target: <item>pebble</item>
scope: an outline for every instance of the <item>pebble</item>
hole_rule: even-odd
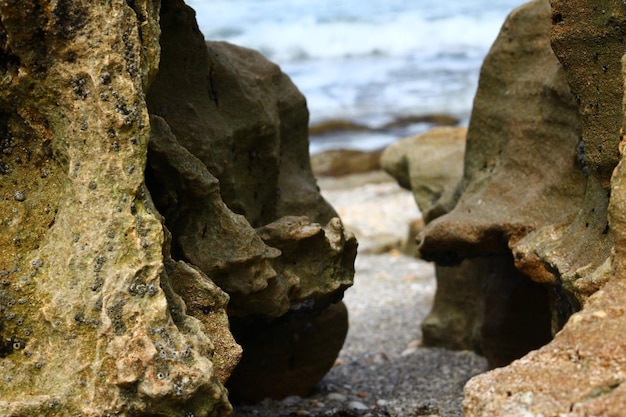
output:
[[[360,402],[356,401],[351,401],[348,406],[349,406],[349,408],[356,410],[368,410],[369,408],[368,406]]]
[[[329,393],[326,398],[330,401],[338,401],[343,402],[347,400],[347,398],[345,395],[338,393]]]
[[[303,399],[299,396],[295,395],[293,396],[289,396],[285,398],[281,401],[282,404],[287,405],[292,405],[297,404]]]
[[[417,352],[417,348],[408,348],[403,351],[402,350],[401,356],[404,357],[411,355]]]
[[[19,201],[17,202],[22,202],[26,200],[26,196],[24,191],[18,190],[20,191],[16,191],[13,196],[14,200]]]

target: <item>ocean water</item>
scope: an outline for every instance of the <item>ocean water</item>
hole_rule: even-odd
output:
[[[371,127],[373,131],[336,133],[311,137],[311,153],[331,148],[377,149],[400,138],[428,129],[428,124],[416,123],[392,129],[381,128],[398,118],[439,114],[448,114],[467,124],[477,84],[480,66],[508,13],[524,1],[519,0],[204,0],[186,0],[195,9],[200,28],[207,40],[223,40],[258,50],[271,60],[281,66],[306,97],[312,126],[330,120],[340,119]]]

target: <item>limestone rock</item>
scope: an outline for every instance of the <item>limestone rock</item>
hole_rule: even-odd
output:
[[[173,255],[196,265],[231,296],[229,311],[231,316],[260,315],[276,318],[304,303],[319,309],[328,305],[327,299],[337,299],[352,282],[356,242],[353,236],[345,233],[335,212],[320,196],[310,168],[307,133],[308,112],[303,97],[285,74],[257,52],[225,43],[205,43],[194,19],[193,12],[181,2],[173,1],[161,12],[162,37],[162,65],[147,97],[149,107],[154,114],[149,159],[148,185],[173,237]],[[292,267],[291,250],[296,247],[300,258],[296,268]],[[253,226],[271,235],[267,243],[262,240]],[[186,72],[180,72],[178,62],[187,62]],[[311,219],[305,222],[289,220],[291,216]]]
[[[179,273],[165,267],[165,241],[162,223],[143,185],[149,126],[144,94],[158,67],[159,5],[150,1],[113,1],[105,2],[0,2],[0,46],[3,64],[0,68],[1,217],[0,249],[0,334],[2,341],[0,360],[0,410],[7,416],[101,416],[107,414],[178,416],[183,412],[201,416],[226,416],[232,410],[211,358],[217,350],[211,339],[230,335],[223,329],[213,335],[210,327],[186,313],[185,306],[168,284],[173,276],[201,283],[215,315],[223,324],[226,295],[184,264],[178,264]]]
[[[443,265],[453,265],[465,258],[495,256],[508,260],[529,279],[545,286],[547,293],[539,298],[549,300],[552,331],[557,331],[586,296],[572,285],[566,286],[567,277],[593,271],[605,261],[609,253],[605,228],[606,196],[595,177],[587,173],[584,165],[578,157],[580,129],[575,98],[571,95],[564,72],[550,46],[550,7],[547,1],[532,1],[512,12],[503,26],[482,67],[478,89],[468,130],[463,178],[457,191],[458,200],[450,213],[435,219],[427,225],[421,237],[420,254],[425,258],[435,260]],[[481,341],[484,351],[499,357],[495,347],[500,343],[492,336],[488,347],[486,340]],[[519,326],[524,313],[518,319],[504,317],[500,327]],[[545,340],[543,325],[538,325],[536,334],[527,336],[536,341]],[[492,317],[492,305],[485,303],[484,317]],[[539,303],[532,290],[527,296],[527,303]],[[477,285],[477,278],[468,278],[469,285]]]
[[[442,258],[438,254],[460,257],[491,253],[503,253],[533,230],[552,224],[568,224],[575,216],[583,201],[586,181],[581,167],[576,165],[576,149],[580,134],[575,101],[571,95],[562,70],[549,45],[549,5],[544,1],[533,1],[518,9],[509,16],[482,67],[479,84],[468,131],[462,194],[452,212],[431,222],[425,230],[421,249],[424,255],[432,252],[431,258]]]
[[[162,117],[171,128],[179,143],[204,164],[210,173],[219,180],[222,199],[233,212],[243,215],[253,227],[260,227],[288,215],[307,215],[313,222],[325,224],[337,214],[321,197],[311,170],[308,148],[308,112],[305,98],[278,66],[267,60],[259,52],[222,42],[205,42],[197,27],[191,10],[180,6],[162,11],[162,62],[156,78],[150,89],[147,99],[151,113]],[[185,71],[180,70],[184,61]]]
[[[424,217],[426,223],[450,210],[440,207],[440,202],[451,201],[455,189],[463,174],[463,163],[467,128],[438,127],[421,134],[398,141],[386,148],[381,158],[381,164],[384,170],[394,177],[402,187],[412,190],[417,204]]]
[[[285,375],[267,373],[258,357],[266,354],[246,333],[271,332],[274,321],[296,313],[304,320],[315,317],[341,298],[352,283],[357,244],[353,234],[346,232],[332,207],[321,197],[311,170],[307,135],[308,113],[305,99],[280,68],[255,51],[220,42],[205,42],[195,22],[193,11],[178,0],[163,3],[161,11],[161,65],[147,96],[152,128],[148,159],[147,184],[172,236],[172,258],[194,265],[230,296],[228,311],[230,318],[255,324],[238,331],[237,338],[243,349],[243,358],[250,380],[262,377],[267,386],[300,387],[314,385],[328,369],[325,364],[314,366],[316,372],[306,371],[317,358],[312,350],[301,347],[297,364],[290,374],[295,378],[307,372],[308,377],[298,381],[279,380]],[[329,322],[324,334],[335,336],[331,343],[326,335],[327,357],[337,356],[343,342],[342,330],[345,324]],[[257,388],[240,383],[231,388],[231,395],[237,397]],[[202,301],[186,290],[195,311],[202,311]],[[219,375],[226,375],[232,362],[225,361]],[[289,338],[288,333],[281,333],[281,337]]]
[[[623,113],[622,109],[623,77],[621,61],[623,53],[624,33],[623,23],[625,14],[622,3],[611,1],[604,1],[601,5],[591,0],[571,2],[558,0],[550,2],[552,6],[551,47],[565,70],[565,76],[578,105],[581,130],[581,157],[589,174],[594,176],[605,190],[609,190],[609,183],[612,173],[620,158],[618,147],[620,140],[619,131],[622,125]]]
[[[308,163],[307,114],[304,98],[277,67],[251,51],[220,44],[213,46],[212,62],[191,11],[179,0],[119,2],[115,0],[101,3],[59,1],[44,5],[37,1],[0,2],[0,151],[0,224],[0,410],[14,416],[52,415],[227,416],[232,410],[223,385],[240,358],[241,350],[230,333],[226,309],[241,316],[274,317],[296,309],[305,318],[337,300],[352,280],[356,243],[318,192]],[[146,103],[146,91],[156,97],[172,85],[185,93]],[[336,356],[346,323],[338,321],[334,347]],[[294,257],[306,257],[308,265],[282,265]],[[180,57],[203,61],[201,66],[185,65]],[[175,80],[195,81],[186,91]],[[297,216],[296,228],[287,227],[291,215]],[[147,179],[148,142],[151,160]],[[178,110],[190,117],[177,119]]]
[[[464,412],[467,417],[485,417],[527,415],[559,415],[575,417],[592,416],[622,416],[626,395],[622,382],[626,371],[623,358],[625,353],[622,335],[625,324],[623,300],[626,295],[625,281],[619,279],[608,282],[605,287],[590,297],[582,311],[573,315],[561,332],[557,334],[551,343],[504,368],[494,370],[470,380],[465,389]]]
[[[151,119],[152,127],[147,178],[149,187],[155,191],[154,198],[159,211],[164,215],[168,228],[174,232],[174,257],[187,259],[211,277],[220,287],[231,295],[229,307],[231,314],[261,314],[280,317],[289,307],[286,283],[276,273],[269,263],[271,259],[279,256],[280,251],[266,246],[243,216],[232,213],[221,200],[218,180],[210,174],[201,162],[180,145],[163,119],[153,115]],[[255,304],[256,309],[246,308],[239,312],[246,296],[260,292],[266,293],[265,303]]]
[[[349,149],[338,149],[325,151],[311,156],[312,170],[316,176],[340,177],[352,174],[364,173],[379,170],[380,168],[380,158],[383,150],[369,151],[364,151]]]
[[[623,32],[622,23],[625,19],[623,5],[616,2],[605,2],[601,6],[589,1],[552,1],[552,46],[562,64],[578,105],[583,142],[578,146],[579,157],[588,176],[585,199],[575,220],[565,227],[540,230],[521,241],[517,246],[520,259],[533,252],[539,259],[536,263],[521,262],[535,278],[551,282],[550,274],[559,277],[564,291],[582,306],[582,310],[572,315],[548,345],[505,367],[474,378],[466,385],[465,415],[482,417],[510,415],[623,416],[626,398],[621,384],[624,378],[623,353],[623,302],[626,292],[623,282],[626,198],[624,192],[623,148],[617,140],[623,128],[623,73],[618,70],[623,64]],[[610,204],[606,190],[610,177]],[[618,151],[622,159],[616,167]],[[547,264],[550,273],[545,272]]]

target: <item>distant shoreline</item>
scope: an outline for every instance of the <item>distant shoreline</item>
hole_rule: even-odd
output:
[[[328,119],[323,121],[311,124],[309,128],[310,154],[314,155],[331,150],[352,150],[368,152],[381,150],[397,140],[424,132],[438,126],[461,126],[466,120],[447,113],[433,113],[421,115],[399,115],[388,122],[376,125],[370,125],[347,118]]]

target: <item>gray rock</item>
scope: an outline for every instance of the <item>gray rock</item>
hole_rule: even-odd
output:
[[[316,320],[318,315],[330,314],[329,305],[338,301],[352,283],[357,243],[353,235],[345,231],[336,213],[320,194],[310,167],[307,132],[308,116],[305,99],[280,68],[255,51],[221,42],[205,42],[190,10],[180,2],[171,1],[161,12],[161,66],[147,96],[152,126],[147,182],[158,210],[164,214],[166,225],[172,234],[172,255],[197,267],[230,296],[228,311],[244,354],[229,383],[231,397],[245,401],[260,400],[265,387],[274,397],[304,394],[327,372],[343,343],[347,319],[325,322],[329,328],[316,332],[326,345],[322,361],[306,344],[298,344],[298,361],[286,372],[271,372],[261,364],[274,361],[273,353],[254,341],[257,333],[276,333],[278,345],[286,343],[300,330],[296,328],[277,330],[277,320],[287,321],[295,313],[303,323]],[[319,346],[316,336],[306,340],[312,346]],[[250,382],[261,377],[265,378],[262,385]]]

